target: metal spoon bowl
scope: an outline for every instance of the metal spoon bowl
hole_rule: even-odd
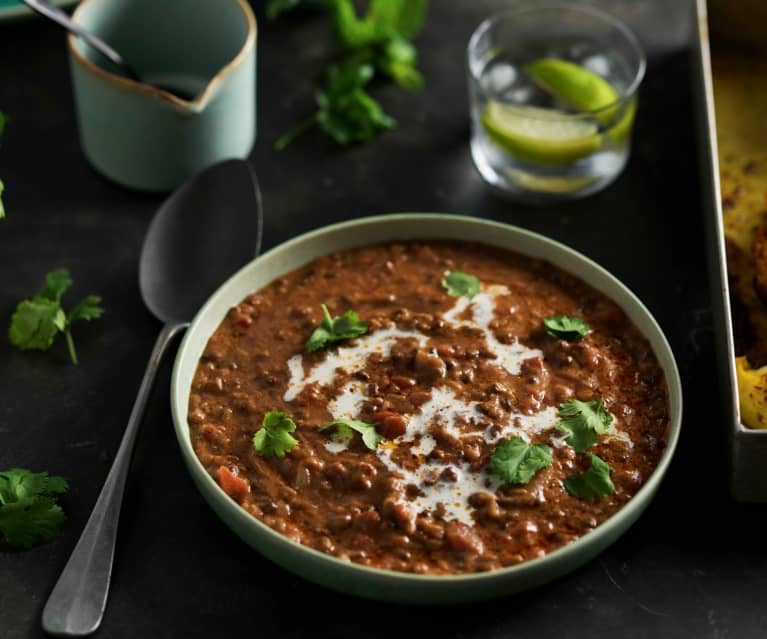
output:
[[[140,259],[139,284],[143,300],[149,309],[164,325],[156,341],[121,443],[102,490],[82,534],[49,598],[43,611],[42,626],[46,632],[59,637],[77,637],[89,635],[98,629],[106,606],[122,499],[134,444],[156,374],[165,352],[175,336],[187,327],[199,308],[227,277],[259,253],[262,233],[262,214],[260,194],[256,178],[248,164],[241,160],[227,160],[208,169],[183,185],[166,200],[151,223],[145,238]]]

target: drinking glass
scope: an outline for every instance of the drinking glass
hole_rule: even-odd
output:
[[[601,10],[569,3],[527,2],[485,20],[472,35],[467,50],[469,93],[472,129],[471,150],[474,162],[485,182],[523,200],[541,202],[580,197],[599,191],[617,178],[627,162],[639,88],[645,72],[646,59],[636,37],[624,24]]]

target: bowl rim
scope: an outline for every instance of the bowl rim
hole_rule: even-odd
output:
[[[320,227],[294,237],[277,245],[255,258],[232,275],[209,297],[190,324],[178,349],[172,371],[170,397],[174,431],[189,472],[207,484],[220,507],[226,511],[227,519],[215,508],[211,507],[227,525],[233,520],[280,546],[287,552],[302,553],[320,562],[325,562],[329,569],[374,579],[392,580],[422,586],[434,586],[465,583],[477,584],[537,573],[578,555],[599,538],[615,539],[621,535],[624,522],[633,523],[651,500],[670,464],[678,442],[683,412],[681,382],[675,358],[667,339],[654,317],[637,296],[615,276],[591,259],[562,243],[535,232],[505,223],[465,215],[409,212],[367,216]],[[272,529],[229,497],[203,466],[193,449],[187,420],[180,420],[180,412],[188,402],[189,389],[181,387],[182,360],[196,328],[207,314],[212,311],[233,281],[271,255],[289,251],[301,243],[343,230],[389,221],[433,221],[446,220],[480,226],[492,231],[523,237],[583,263],[613,283],[645,317],[657,343],[651,347],[663,370],[666,380],[670,415],[665,448],[657,465],[640,489],[616,512],[592,530],[571,542],[541,557],[524,561],[514,565],[482,572],[445,575],[407,573],[367,566],[343,560],[301,544]],[[443,240],[438,231],[433,236],[413,235],[412,240]],[[361,235],[359,246],[374,245],[367,236]],[[667,371],[661,362],[665,358],[671,369]],[[258,553],[270,560],[275,560],[257,548]],[[650,342],[650,333],[638,329]],[[317,257],[341,249],[331,249],[325,253],[318,253]],[[579,275],[574,275],[590,285],[595,286]],[[506,248],[524,255],[523,251]]]

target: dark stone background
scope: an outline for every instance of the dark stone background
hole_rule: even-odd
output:
[[[414,96],[386,86],[375,90],[399,127],[369,145],[341,151],[313,132],[279,154],[271,149],[275,139],[308,112],[316,79],[334,53],[323,19],[300,15],[269,24],[259,11],[259,138],[251,158],[262,184],[266,216],[265,248],[325,223],[391,210],[459,212],[500,220],[542,232],[579,250],[611,270],[643,299],[664,328],[680,363],[685,393],[685,421],[677,455],[659,494],[640,521],[602,556],[564,579],[528,593],[489,603],[444,609],[401,607],[358,600],[316,587],[272,565],[236,538],[204,504],[183,467],[171,429],[168,394],[169,366],[162,373],[138,444],[121,521],[112,590],[100,636],[108,638],[234,636],[283,637],[384,637],[424,635],[490,639],[505,637],[757,637],[767,633],[767,551],[760,507],[734,504],[726,492],[726,461],[712,341],[691,83],[691,3],[686,1],[602,0],[597,3],[629,22],[648,51],[649,69],[642,90],[632,158],[624,175],[606,191],[589,199],[546,209],[530,208],[497,198],[483,185],[469,158],[464,52],[469,35],[483,17],[509,4],[500,0],[433,0],[428,24],[417,40],[427,88]],[[117,447],[159,325],[143,306],[137,286],[137,261],[144,232],[162,197],[123,190],[91,171],[79,149],[62,32],[39,19],[0,24],[0,107],[13,117],[0,148],[0,174],[6,185],[7,220],[0,223],[0,324],[5,327],[16,302],[36,290],[46,270],[67,265],[76,280],[72,297],[101,292],[108,312],[101,321],[76,329],[81,365],[68,366],[63,343],[47,353],[20,353],[0,334],[0,468],[22,466],[68,476],[72,488],[62,501],[69,518],[62,535],[53,542],[25,552],[0,552],[0,638],[38,637],[41,609],[88,516]]]

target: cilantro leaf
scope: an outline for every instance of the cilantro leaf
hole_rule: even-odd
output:
[[[268,411],[263,419],[262,428],[257,431],[252,439],[252,444],[256,452],[263,457],[270,457],[275,456],[282,457],[298,444],[297,440],[289,434],[296,430],[296,424],[286,413],[278,411]]]
[[[352,0],[330,0],[333,20],[334,32],[339,43],[347,49],[354,51],[356,56],[362,55],[367,62],[373,61],[378,69],[402,87],[412,90],[420,88],[423,83],[422,77],[415,67],[417,54],[414,46],[408,41],[420,28],[425,17],[427,3],[423,0],[374,0],[370,3],[367,15],[362,19],[357,17]]]
[[[374,76],[374,67],[368,62],[371,58],[368,52],[361,52],[352,59],[341,65],[332,65],[328,71],[328,81],[325,88],[317,94],[317,112],[278,139],[275,144],[276,150],[282,150],[302,133],[316,125],[335,140],[338,144],[345,145],[369,141],[380,132],[395,125],[395,121],[384,112],[380,104],[365,91],[364,87]]]
[[[581,453],[598,441],[598,435],[606,433],[613,420],[613,416],[606,410],[603,399],[584,402],[576,399],[561,404],[559,408],[559,415],[561,419],[556,426],[566,435],[565,441],[577,451]]]
[[[383,42],[375,56],[375,62],[378,69],[393,80],[400,86],[409,90],[419,90],[423,84],[423,77],[415,67],[417,56],[415,47],[406,39],[396,34]]]
[[[491,472],[507,483],[518,484],[527,484],[537,472],[552,465],[552,452],[548,446],[541,444],[531,445],[520,436],[513,436],[498,443],[491,458]]]
[[[39,299],[49,300],[58,303],[63,295],[70,287],[72,283],[71,277],[67,269],[57,269],[46,274],[44,287],[34,296]]]
[[[412,38],[419,32],[425,20],[428,6],[428,0],[371,0],[367,14],[368,18],[378,23],[389,27],[405,38]]]
[[[59,332],[64,334],[72,363],[77,363],[77,358],[70,326],[77,320],[90,320],[100,317],[103,313],[99,297],[91,295],[82,300],[66,315],[61,306],[61,298],[73,282],[67,269],[58,269],[47,273],[43,287],[31,300],[21,300],[12,316],[9,331],[9,338],[12,344],[23,350],[46,350],[50,348]]]
[[[363,442],[368,449],[375,450],[378,446],[383,438],[376,430],[375,424],[369,424],[360,420],[348,419],[340,419],[324,423],[319,430],[321,431],[335,426],[337,437],[340,441],[347,442],[351,440],[354,431],[361,434]]]
[[[25,300],[19,303],[11,319],[9,338],[12,344],[23,350],[47,350],[52,344],[57,334],[65,329],[66,323],[66,318],[58,302],[35,298],[31,300]]]
[[[479,279],[472,275],[456,270],[447,273],[442,280],[442,285],[448,292],[452,296],[464,296],[471,299],[480,291],[481,284]]]
[[[61,477],[50,476],[46,473],[36,473],[23,469],[16,468],[0,473],[0,537],[10,545],[28,548],[53,538],[59,531],[65,519],[62,509],[56,502],[56,497],[66,491],[68,487],[67,481]]]
[[[578,317],[561,315],[544,318],[543,323],[548,334],[553,337],[564,340],[569,342],[579,340],[590,332],[590,327],[585,321]]]
[[[356,49],[372,45],[385,39],[391,31],[391,27],[369,15],[362,19],[358,18],[353,0],[329,0],[333,30],[336,38],[341,45],[348,49]]]
[[[416,49],[409,41],[420,29],[424,21],[428,4],[427,0],[371,0],[365,17],[358,17],[353,0],[323,0],[329,11],[333,31],[338,42],[348,53],[342,63],[329,66],[326,85],[317,95],[317,111],[275,142],[275,148],[280,151],[305,131],[317,126],[341,145],[366,142],[385,130],[393,127],[397,124],[365,89],[377,70],[404,88],[414,90],[422,87],[423,79],[415,66],[417,57]],[[311,0],[271,0],[266,12],[275,14],[300,6],[309,5]]]
[[[596,455],[589,453],[585,453],[591,458],[591,466],[585,473],[577,475],[572,475],[564,480],[564,486],[569,495],[582,499],[589,500],[595,500],[610,495],[616,490],[610,476],[611,467]]]
[[[63,493],[68,489],[68,483],[64,478],[56,476],[49,476],[47,472],[35,473],[25,469],[15,468],[8,471],[0,472],[0,506],[13,502],[38,495],[44,495],[51,496]]]
[[[320,92],[317,97],[318,110],[316,116],[318,125],[337,142],[343,145],[371,140],[380,132],[395,126],[395,121],[384,112],[380,104],[367,93],[363,88],[374,75],[374,68],[369,64],[363,63],[330,67],[329,82],[325,90]]]
[[[65,516],[60,506],[51,497],[34,497],[4,505],[0,510],[0,533],[10,545],[28,548],[49,540],[57,535],[63,524]]]
[[[354,49],[381,43],[393,35],[398,35],[404,38],[411,38],[417,34],[424,22],[428,5],[428,0],[371,0],[366,16],[362,19],[357,16],[353,0],[328,0],[332,16],[334,31],[340,44],[349,49]]]
[[[101,299],[99,296],[89,295],[73,307],[67,315],[67,323],[70,324],[78,320],[85,320],[89,321],[93,319],[97,319],[103,315],[104,310],[100,305]]]
[[[367,322],[359,321],[359,316],[356,312],[349,310],[343,316],[332,318],[326,306],[322,303],[323,319],[319,326],[315,328],[305,346],[306,351],[313,352],[326,347],[332,343],[355,338],[366,333],[368,326]]]

